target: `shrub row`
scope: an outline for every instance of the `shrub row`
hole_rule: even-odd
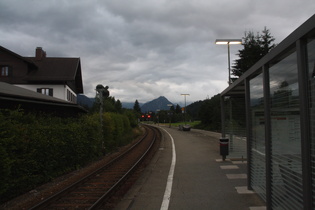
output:
[[[1,176],[0,183],[0,201],[1,203],[65,173],[79,168],[101,156],[104,149],[108,152],[129,142],[132,138],[132,130],[127,116],[121,114],[107,113],[103,113],[103,126],[101,130],[99,114],[87,115],[76,118],[62,118],[43,115],[25,114],[19,111],[0,110],[0,172]]]

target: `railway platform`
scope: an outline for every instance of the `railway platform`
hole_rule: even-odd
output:
[[[168,210],[186,209],[229,210],[233,209],[240,210],[246,209],[255,210],[262,210],[266,209],[264,201],[256,194],[252,191],[247,190],[247,174],[246,176],[247,165],[246,160],[233,160],[227,159],[223,162],[219,152],[219,142],[220,134],[206,131],[191,129],[191,131],[181,131],[176,128],[169,128],[166,126],[159,126],[163,133],[163,137],[160,147],[151,162],[137,181],[118,204],[115,209],[127,209],[131,210],[136,209],[150,210],[159,209]]]

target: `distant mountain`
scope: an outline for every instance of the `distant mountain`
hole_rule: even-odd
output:
[[[133,109],[135,102],[122,102],[122,107],[128,109]],[[139,103],[140,108],[143,104],[144,103]]]
[[[120,102],[122,103],[122,107],[128,109],[133,109],[134,103],[135,102]]]
[[[158,98],[153,100],[146,103],[141,106],[141,110],[143,113],[153,111],[151,112],[156,112],[158,110],[168,110],[171,108],[167,105],[170,104],[171,104],[175,105],[167,99],[163,96],[161,96]]]
[[[89,98],[86,96],[82,94],[78,94],[77,97],[77,103],[82,106],[85,107],[91,108],[93,106],[94,100],[94,99]]]

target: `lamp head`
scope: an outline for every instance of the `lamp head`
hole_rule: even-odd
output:
[[[216,39],[215,44],[223,45],[230,44],[242,44],[242,39]]]

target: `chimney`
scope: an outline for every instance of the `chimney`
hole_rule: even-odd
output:
[[[47,52],[43,51],[42,47],[38,47],[37,46],[36,51],[35,57],[37,61],[39,61],[46,57],[46,53]]]

